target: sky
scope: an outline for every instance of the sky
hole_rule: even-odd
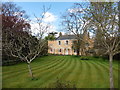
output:
[[[62,16],[65,12],[67,10],[73,6],[75,2],[15,2],[15,4],[18,4],[16,5],[21,7],[21,10],[25,10],[27,15],[28,15],[31,20],[35,20],[35,16],[39,17],[42,13],[43,11],[43,7],[44,5],[47,9],[47,7],[51,7],[50,9],[46,14],[46,18],[43,20],[47,23],[50,23],[51,25],[51,30],[50,28],[48,32],[56,31],[58,32],[62,32],[64,35],[64,31],[61,24],[61,18]],[[34,23],[34,25],[32,22],[31,27],[33,30],[33,32],[37,33],[37,31],[35,31],[34,27],[38,26]]]
[[[46,32],[45,36],[50,32],[54,31],[55,32],[62,32],[64,34],[66,30],[65,31],[62,25],[61,26],[62,18],[61,19],[62,15],[74,5],[74,3],[78,3],[77,1],[79,1],[79,3],[84,3],[83,2],[87,1],[88,2],[87,0],[82,0],[83,1],[79,0],[70,0],[69,2],[65,0],[66,1],[62,2],[59,0],[54,1],[54,0],[53,1],[47,0],[50,2],[45,2],[47,1],[43,2],[39,1],[40,2],[36,2],[36,0],[28,1],[24,2],[26,1],[22,2],[22,0],[15,1],[15,0],[13,1],[16,5],[21,7],[21,10],[25,10],[27,15],[28,15],[30,20],[32,20],[31,24],[30,22],[31,26],[31,29],[34,34],[37,34],[38,32],[37,28],[36,30],[35,28],[37,27],[38,29],[38,26],[37,23],[32,22],[35,21],[35,17],[36,15],[39,19],[41,14],[42,16],[43,12],[43,6],[45,6],[47,8],[51,6],[50,10],[45,14],[44,22],[43,24],[45,25],[49,23],[50,23],[50,30],[49,28],[48,32]],[[56,1],[60,1],[61,2],[56,2]]]

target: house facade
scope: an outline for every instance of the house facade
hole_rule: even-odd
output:
[[[48,53],[55,54],[68,55],[77,55],[77,54],[76,50],[72,48],[73,41],[77,40],[76,39],[76,36],[74,35],[63,35],[59,37],[55,40],[51,41],[49,39],[48,44]],[[81,56],[81,51],[80,54]]]

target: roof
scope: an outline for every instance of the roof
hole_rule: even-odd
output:
[[[76,36],[74,35],[61,35],[63,36],[59,36],[56,40],[61,40],[72,39],[76,39]]]

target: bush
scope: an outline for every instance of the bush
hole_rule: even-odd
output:
[[[17,64],[23,62],[17,59],[16,60],[12,59],[14,60],[4,60],[2,63],[3,66],[8,66]]]
[[[52,85],[52,88],[76,88],[76,85],[71,83],[72,82],[66,81],[61,81],[61,80],[57,78],[57,80],[51,85],[49,85],[50,89]]]
[[[80,57],[82,56],[76,55],[71,55],[74,57]]]
[[[99,56],[92,56],[95,58],[99,58]]]
[[[103,55],[101,58],[104,60],[109,60],[109,56],[107,55]]]
[[[3,52],[2,57],[2,64],[3,66],[7,66],[16,64],[21,63],[21,60],[17,58],[11,56],[5,55]]]
[[[84,60],[90,60],[89,57],[82,57],[79,59]]]
[[[116,60],[120,60],[120,53],[116,54],[113,58]]]

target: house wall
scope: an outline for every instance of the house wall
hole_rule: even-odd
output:
[[[77,55],[76,51],[75,53],[74,50],[72,48],[72,44],[73,40],[74,40],[76,39],[72,39],[66,40],[68,39],[64,40],[57,40],[52,41],[48,41],[48,46],[49,50],[48,48],[48,53],[55,54],[68,55]],[[83,39],[86,40],[89,44],[89,46],[86,46],[86,50],[88,50],[94,47],[93,46],[94,41],[93,43],[94,40],[87,38]],[[83,54],[81,55],[85,55],[85,52],[83,53],[80,48],[81,53],[80,51],[80,55]],[[68,41],[68,45],[67,46],[66,41]],[[59,45],[59,41],[62,43]],[[61,48],[61,53],[60,51]]]
[[[48,41],[48,45],[49,49],[48,48],[48,53],[55,54],[69,55],[76,55],[76,51],[75,53],[74,50],[72,48],[72,43],[74,39],[70,39],[72,40],[57,40],[52,41]],[[68,41],[68,45],[67,46],[66,41]],[[62,43],[59,45],[59,41]],[[61,53],[60,51],[61,48]]]

